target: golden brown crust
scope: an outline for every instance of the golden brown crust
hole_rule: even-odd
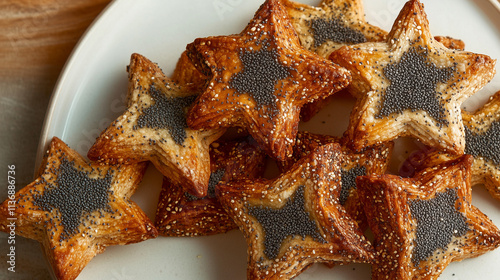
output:
[[[288,12],[292,23],[299,36],[301,44],[304,48],[314,52],[323,57],[328,57],[335,50],[346,45],[352,45],[364,42],[379,42],[386,41],[387,36],[387,32],[375,26],[369,24],[365,19],[363,5],[361,1],[357,0],[343,0],[339,1],[327,0],[323,0],[318,7],[311,6],[289,0],[282,1]],[[328,104],[334,96],[317,100],[313,102],[305,104],[301,110],[301,120],[306,121],[310,120],[315,114]],[[465,46],[463,41],[446,36],[434,36],[435,40],[443,44],[446,48],[463,50]],[[349,91],[348,87],[345,91]]]
[[[244,127],[267,153],[277,159],[284,159],[290,154],[298,127],[300,109],[304,104],[316,99],[328,96],[346,86],[350,80],[349,73],[326,59],[303,49],[289,20],[287,12],[278,0],[268,0],[262,5],[246,28],[239,35],[199,38],[187,46],[188,55],[199,70],[210,77],[208,86],[195,103],[188,116],[188,124],[194,128],[214,128],[235,126]]]
[[[418,0],[411,0],[405,5],[395,22],[386,43],[367,43],[343,47],[330,55],[330,59],[349,69],[354,77],[350,88],[358,100],[351,115],[347,135],[351,141],[352,146],[356,149],[404,136],[410,136],[418,139],[424,144],[459,155],[463,153],[465,147],[463,126],[461,119],[460,104],[487,83],[495,73],[495,60],[487,56],[463,51],[448,49],[432,38],[423,5]],[[419,74],[420,79],[410,79],[411,70]],[[408,75],[400,74],[407,71]],[[424,81],[429,82],[419,85]]]
[[[187,51],[184,51],[181,55],[178,60],[172,76],[172,80],[195,91],[200,92],[205,88],[208,77],[204,75],[196,68],[187,55]]]
[[[248,246],[248,260],[247,279],[288,279],[296,276],[314,262],[371,262],[373,255],[372,247],[363,235],[355,221],[351,219],[339,202],[340,184],[340,147],[336,144],[329,144],[320,147],[308,156],[300,160],[288,171],[275,180],[243,180],[219,185],[217,196],[226,210],[245,235]]]
[[[293,155],[287,161],[277,162],[281,172],[285,172],[299,160],[310,155],[317,148],[326,144],[337,143],[341,145],[341,180],[340,203],[358,224],[363,232],[368,226],[362,205],[359,201],[355,183],[355,178],[358,176],[376,174],[385,174],[390,160],[394,144],[389,142],[376,146],[370,147],[360,152],[356,152],[343,145],[343,139],[333,136],[314,134],[302,131],[298,133]]]
[[[483,184],[494,199],[500,200],[500,161],[498,154],[500,139],[499,124],[500,126],[500,91],[490,97],[487,103],[475,112],[462,111],[462,117],[466,133],[465,153],[473,155],[474,159],[471,172],[471,186]],[[406,166],[415,170],[420,170],[456,158],[457,156],[430,148],[417,151],[405,161]]]
[[[16,234],[39,241],[43,246],[46,254],[58,279],[75,279],[88,262],[108,246],[140,242],[157,236],[157,232],[153,224],[141,209],[133,202],[129,200],[143,177],[147,164],[143,163],[128,165],[105,165],[86,162],[83,158],[59,139],[55,137],[52,141],[46,157],[44,171],[36,180],[15,194],[16,204],[11,206],[8,199],[0,205],[0,230],[9,232],[9,218],[15,217]]]
[[[196,130],[188,128],[185,122],[185,117],[187,109],[197,96],[197,92],[186,86],[177,84],[166,77],[158,66],[140,54],[132,54],[129,69],[129,97],[127,110],[110,125],[98,138],[87,154],[89,158],[100,162],[121,163],[151,161],[162,174],[170,178],[173,182],[185,185],[193,195],[202,196],[206,195],[210,173],[208,148],[211,143],[223,134],[224,130]]]
[[[500,232],[488,217],[471,204],[470,171],[472,158],[469,154],[455,160],[446,162],[419,172],[412,178],[403,178],[393,175],[377,175],[358,177],[358,191],[366,213],[370,227],[375,236],[374,245],[377,252],[377,259],[372,268],[372,279],[436,279],[450,262],[478,256],[500,246]]]
[[[237,227],[219,203],[215,196],[215,190],[220,182],[229,182],[233,180],[246,178],[250,179],[261,177],[264,171],[265,154],[250,137],[223,142],[219,141],[212,143],[210,151],[211,163],[211,175],[208,194],[205,198],[196,198],[188,194],[181,185],[174,184],[164,176],[163,184],[157,208],[155,224],[160,234],[166,236],[200,236],[224,233]]]

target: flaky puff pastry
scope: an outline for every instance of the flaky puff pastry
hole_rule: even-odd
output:
[[[317,7],[289,0],[282,0],[283,4],[286,8],[288,12],[293,25],[298,34],[302,46],[307,49],[314,52],[323,57],[328,57],[335,50],[343,46],[367,42],[378,42],[385,41],[387,37],[387,32],[376,26],[369,24],[365,19],[362,0],[343,0],[339,1],[329,0],[323,0]],[[301,120],[306,121],[310,120],[315,114],[335,98],[336,95],[314,101],[303,106],[301,110]],[[463,50],[464,46],[463,41],[444,36],[436,36],[435,39],[440,42],[448,48],[459,49]]]
[[[145,161],[151,161],[161,173],[175,183],[184,185],[191,194],[198,196],[206,196],[210,174],[209,145],[223,134],[224,130],[217,129],[203,130],[188,129],[186,122],[186,112],[199,94],[190,87],[178,84],[166,77],[158,66],[140,54],[133,54],[128,68],[129,74],[129,84],[128,109],[120,116],[98,137],[88,153],[89,159],[101,162],[114,163],[129,163]]]
[[[192,62],[187,55],[187,51],[183,51],[177,62],[174,70],[172,76],[172,80],[177,83],[196,91],[201,92],[206,87],[206,83],[209,78],[199,71]]]
[[[339,198],[340,203],[358,224],[360,228],[364,231],[368,226],[364,212],[363,207],[360,203],[356,189],[356,183],[355,179],[359,176],[374,174],[385,174],[390,160],[394,144],[391,142],[384,143],[380,145],[367,148],[361,152],[355,152],[343,144],[343,139],[337,137],[310,133],[304,131],[300,131],[297,136],[296,145],[295,143],[293,156],[286,161],[278,162],[278,166],[282,172],[286,171],[302,158],[309,156],[317,148],[326,144],[337,143],[341,145],[341,155],[340,159],[341,175],[341,188]]]
[[[342,46],[368,42],[382,41],[386,39],[387,32],[376,26],[369,24],[365,19],[364,11],[362,1],[358,0],[322,0],[317,7],[289,0],[282,0],[283,4],[286,8],[299,37],[301,43],[305,48],[327,58],[332,51]]]
[[[474,112],[462,111],[462,117],[465,129],[465,153],[472,155],[474,159],[472,167],[471,185],[476,185],[483,184],[494,199],[500,200],[500,91],[490,97],[486,104]],[[457,156],[432,149],[427,147],[412,154],[405,162],[408,168],[415,170],[419,170],[436,165],[442,162],[456,158]]]
[[[35,181],[7,198],[0,206],[0,230],[7,232],[13,231],[17,234],[40,242],[57,278],[62,279],[75,279],[84,268],[97,254],[101,253],[109,246],[140,242],[157,236],[157,232],[153,224],[146,215],[130,198],[135,191],[144,174],[147,163],[140,163],[128,165],[104,165],[86,162],[84,158],[58,138],[54,137],[42,162],[43,170]]]
[[[264,173],[266,155],[250,137],[228,141],[216,141],[210,146],[211,172],[207,197],[200,198],[195,197],[186,192],[182,185],[173,184],[168,178],[164,177],[162,189],[160,193],[156,214],[155,225],[160,235],[169,236],[200,236],[218,234],[237,228],[236,224],[226,213],[215,196],[215,191],[219,182],[229,182],[233,180],[246,178],[251,179],[260,178]]]
[[[259,9],[245,29],[238,35],[199,38],[187,46],[187,53],[197,68],[204,74],[210,77],[207,88],[195,102],[189,113],[187,120],[189,126],[196,129],[203,128],[244,127],[269,155],[277,159],[284,159],[290,155],[298,128],[301,107],[312,100],[328,96],[347,86],[350,80],[349,72],[328,60],[302,48],[285,9],[278,0],[267,0]]]
[[[292,279],[314,262],[371,262],[373,258],[373,248],[363,235],[357,224],[346,212],[339,202],[340,188],[340,160],[341,152],[338,144],[329,144],[320,147],[306,157],[300,160],[288,171],[275,180],[241,180],[219,185],[216,193],[223,206],[244,234],[248,245],[248,258],[247,279]]]
[[[377,255],[376,261],[372,267],[372,279],[437,279],[450,262],[475,257],[497,248],[500,244],[500,232],[490,219],[471,203],[470,170],[473,158],[469,155],[465,155],[455,160],[446,162],[419,172],[412,179],[393,175],[375,175],[358,177],[357,182],[359,196],[363,204],[370,227],[374,235],[374,244]]]
[[[357,100],[350,118],[349,128],[346,133],[354,148],[358,149],[404,136],[410,136],[418,139],[424,144],[459,155],[464,153],[465,138],[461,116],[460,106],[462,102],[491,80],[495,72],[495,60],[485,55],[450,49],[445,47],[431,36],[428,21],[422,4],[417,0],[411,0],[404,5],[388,36],[387,41],[382,43],[366,43],[342,47],[330,55],[330,59],[349,69],[354,77],[351,86]]]

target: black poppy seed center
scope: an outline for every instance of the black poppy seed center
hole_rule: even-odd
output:
[[[366,175],[366,167],[364,166],[354,166],[356,167],[350,169],[346,171],[342,170],[341,175],[341,188],[339,200],[341,205],[345,205],[345,204],[350,193],[350,190],[356,188],[356,179],[358,176],[362,176]]]
[[[207,195],[205,198],[215,198],[215,188],[217,185],[222,179],[225,173],[225,169],[219,169],[213,172],[212,172],[209,178],[208,188]],[[189,201],[193,201],[201,199],[204,199],[195,196],[187,192],[185,192],[186,199]]]
[[[435,251],[439,249],[446,250],[452,240],[453,236],[459,237],[465,235],[469,229],[464,215],[455,209],[455,204],[458,198],[457,189],[449,189],[445,192],[436,194],[434,198],[427,200],[411,200],[409,203],[412,217],[417,221],[417,229],[415,242],[415,246],[413,250],[412,260],[415,266],[418,266],[421,261],[424,261],[434,254]]]
[[[288,199],[283,207],[278,209],[262,206],[249,206],[248,213],[257,219],[262,226],[264,233],[264,253],[268,259],[273,259],[277,258],[283,241],[288,237],[300,236],[304,240],[307,235],[320,242],[326,242],[321,235],[315,222],[311,218],[305,206],[305,186],[299,186],[291,198]]]
[[[261,48],[257,51],[253,50],[243,49],[239,50],[239,57],[242,63],[242,70],[232,76],[229,82],[229,86],[234,89],[236,93],[250,95],[256,103],[258,109],[265,107],[276,110],[276,101],[275,88],[279,81],[291,76],[291,68],[282,64],[279,59],[279,55],[276,49],[268,49],[269,44],[263,43]]]
[[[499,166],[500,164],[500,121],[493,121],[486,132],[481,134],[472,132],[466,125],[465,128],[465,138],[466,144],[465,149],[465,153],[471,155],[475,157],[479,156],[494,163],[494,165]]]
[[[343,21],[335,18],[332,18],[328,20],[323,18],[315,18],[310,21],[311,30],[313,35],[314,47],[318,47],[324,43],[328,41],[332,41],[336,43],[353,44],[362,43],[367,41],[365,35],[361,32],[345,25]]]
[[[183,144],[187,136],[186,130],[187,126],[186,115],[186,108],[192,104],[196,98],[196,96],[179,97],[169,97],[156,88],[156,87],[153,83],[148,90],[148,94],[153,98],[154,104],[143,110],[142,114],[138,117],[137,124],[134,128],[136,129],[145,127],[155,129],[166,129],[169,133],[176,144],[181,145]]]
[[[56,219],[63,228],[60,238],[64,240],[69,238],[78,232],[78,228],[86,218],[90,218],[90,214],[96,211],[101,211],[100,216],[103,216],[102,211],[107,212],[111,211],[109,195],[112,194],[110,190],[112,177],[109,171],[104,178],[90,178],[88,172],[81,171],[74,167],[74,163],[63,158],[57,172],[57,178],[54,185],[49,184],[41,195],[38,194],[34,195],[34,204],[44,211],[55,213],[52,211],[57,209],[61,216]]]
[[[399,62],[387,65],[383,70],[385,76],[389,79],[390,83],[383,98],[380,110],[376,117],[380,118],[389,116],[394,113],[401,113],[406,110],[416,111],[421,110],[427,112],[430,116],[436,120],[439,126],[448,124],[448,121],[444,119],[445,113],[440,96],[443,94],[437,91],[437,84],[446,82],[452,77],[456,67],[441,68],[437,67],[434,63],[430,62],[427,57],[429,52],[427,48],[412,48],[403,54]]]

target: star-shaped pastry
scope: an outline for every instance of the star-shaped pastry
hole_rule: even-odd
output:
[[[209,145],[223,134],[224,130],[217,129],[199,130],[188,128],[186,120],[187,111],[198,95],[197,91],[193,91],[191,86],[178,84],[167,78],[158,66],[140,54],[133,54],[128,68],[129,74],[129,86],[128,109],[112,123],[98,138],[87,154],[89,158],[100,162],[123,163],[132,162],[151,161],[160,172],[174,182],[184,185],[194,196],[206,196],[210,172]]]
[[[219,185],[216,193],[223,206],[244,234],[248,245],[248,258],[247,279],[292,279],[314,262],[332,263],[337,262],[371,262],[373,255],[371,244],[366,240],[357,224],[346,212],[339,202],[340,188],[340,160],[341,152],[338,144],[329,144],[320,147],[292,167],[275,180],[241,180]]]
[[[322,0],[318,7],[308,5],[289,0],[282,0],[289,14],[294,27],[298,34],[301,43],[305,48],[318,54],[324,57],[328,57],[330,53],[341,46],[361,43],[382,41],[386,39],[387,32],[375,26],[368,23],[365,19],[362,2],[359,0]]]
[[[147,164],[143,163],[128,165],[103,165],[86,162],[83,157],[69,147],[61,140],[55,137],[51,142],[50,147],[42,163],[43,171],[36,180],[10,197],[0,205],[0,230],[10,233],[12,224],[14,224],[16,234],[39,241],[42,245],[57,278],[62,279],[75,279],[93,257],[102,252],[109,246],[140,242],[157,236],[157,231],[147,216],[130,198],[135,191],[144,174]]]
[[[500,95],[500,91],[490,97],[487,103],[475,112],[462,111],[462,117],[465,129],[465,153],[472,155],[474,159],[472,169],[471,185],[476,185],[483,184],[493,197],[500,200]],[[429,148],[415,151],[405,162],[407,166],[415,170],[419,170],[436,165],[442,162],[456,158],[457,156]]]
[[[159,202],[157,207],[155,225],[161,235],[168,236],[196,236],[217,234],[226,232],[237,227],[219,203],[215,196],[215,190],[219,182],[230,182],[231,180],[247,178],[260,178],[264,172],[266,155],[249,136],[245,138],[228,141],[219,141],[212,143],[210,151],[211,165],[211,173],[207,197],[200,198],[196,197],[186,192],[182,185],[174,184],[164,176],[162,189],[160,193]]]
[[[278,162],[278,166],[282,172],[287,171],[294,164],[301,159],[310,155],[317,148],[326,144],[337,143],[341,145],[341,188],[339,196],[339,202],[364,231],[368,227],[363,208],[358,198],[355,179],[359,176],[374,174],[385,174],[387,169],[392,152],[393,142],[389,142],[376,146],[370,147],[358,153],[350,149],[342,143],[345,141],[341,138],[325,135],[315,134],[303,131],[299,131],[294,149],[293,156],[286,161]]]
[[[237,126],[246,128],[263,149],[276,159],[285,159],[291,152],[299,121],[300,109],[303,105],[316,99],[328,96],[346,86],[351,81],[348,71],[317,55],[302,48],[285,9],[278,0],[267,0],[260,8],[245,29],[239,35],[199,38],[187,46],[188,55],[199,69],[210,78],[206,89],[195,102],[189,113],[188,125],[193,128],[213,128]]]
[[[418,173],[411,179],[393,175],[375,175],[358,177],[357,182],[359,196],[363,204],[370,227],[374,235],[374,244],[378,257],[372,267],[372,279],[436,279],[450,262],[478,256],[500,246],[500,231],[487,216],[471,204],[470,170],[473,159],[469,154],[455,160],[446,162]]]
[[[418,0],[411,0],[405,4],[394,24],[386,42],[364,43],[351,46],[344,46],[331,54],[330,59],[349,69],[354,77],[350,88],[357,98],[355,106],[351,115],[349,127],[346,133],[355,149],[358,149],[404,136],[410,136],[418,139],[424,144],[459,155],[464,153],[465,143],[460,106],[462,102],[491,80],[495,72],[495,61],[488,56],[446,48],[431,36],[427,18],[422,5]]]
[[[368,23],[365,19],[363,5],[360,0],[323,0],[317,7],[304,4],[289,0],[282,1],[288,12],[293,25],[299,36],[301,45],[305,48],[318,54],[323,57],[328,57],[330,53],[339,48],[346,45],[351,45],[366,42],[376,42],[385,41],[387,36],[387,32],[379,28]],[[304,105],[301,111],[301,120],[306,121],[310,120],[315,114],[329,103],[337,95],[318,100]],[[464,43],[460,40],[444,36],[436,36],[435,39],[442,43],[448,48],[459,49],[464,49]]]

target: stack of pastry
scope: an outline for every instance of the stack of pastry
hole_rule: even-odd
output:
[[[7,219],[13,210],[18,220],[18,234],[41,241],[59,279],[74,279],[90,259],[109,245],[136,242],[158,236],[194,236],[220,234],[237,227],[244,233],[248,246],[248,279],[293,279],[313,263],[323,263],[329,266],[357,262],[372,264],[372,279],[436,279],[450,262],[477,256],[500,246],[500,231],[480,210],[471,204],[471,185],[483,183],[496,198],[500,197],[500,160],[495,152],[499,148],[500,93],[475,114],[462,112],[459,105],[493,79],[496,61],[488,56],[465,51],[463,42],[448,37],[432,36],[423,6],[418,0],[406,2],[389,33],[367,23],[359,0],[324,0],[317,8],[287,0],[266,0],[240,34],[195,39],[181,55],[171,78],[166,77],[158,66],[140,54],[133,54],[128,69],[129,77],[128,108],[98,138],[87,154],[90,164],[55,137],[38,180],[15,194],[16,204],[13,209],[5,202],[0,206],[1,230],[7,230]],[[347,129],[341,138],[299,131],[299,122],[312,118],[339,92],[350,94],[356,99]],[[399,137],[412,137],[432,148],[432,152],[418,162],[418,170],[410,179],[386,173],[394,143]],[[146,162],[151,162],[164,176],[154,225],[129,198],[142,177]],[[280,174],[271,179],[264,178],[265,162],[276,160]],[[374,233],[372,242],[364,235],[367,231]]]

